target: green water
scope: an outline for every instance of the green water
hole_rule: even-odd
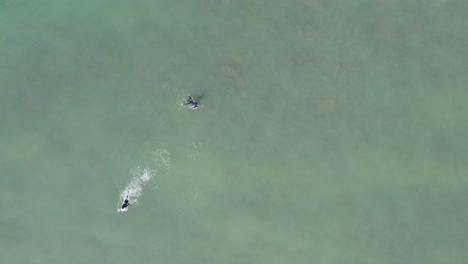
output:
[[[468,28],[468,1],[377,1],[365,0],[342,1],[225,0],[135,1],[5,0],[0,1],[0,200],[0,263],[409,263],[467,263],[468,125],[467,109]],[[132,180],[132,174],[139,166],[157,170],[143,188],[138,205],[130,205],[128,212],[117,213],[120,193]],[[201,109],[193,110],[180,108],[180,100],[189,93],[201,97]],[[170,153],[170,166],[162,171],[153,153],[164,150]]]

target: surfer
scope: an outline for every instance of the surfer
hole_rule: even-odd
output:
[[[128,195],[121,206],[120,211],[125,211],[127,210],[129,205],[130,205],[128,198]]]
[[[189,95],[188,99],[187,99],[180,105],[183,106],[187,106],[193,109],[197,109],[198,107],[198,102],[197,102]]]

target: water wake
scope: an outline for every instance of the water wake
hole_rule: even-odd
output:
[[[150,155],[150,160],[147,165],[142,167],[138,166],[137,168],[130,171],[131,179],[129,183],[125,188],[120,194],[120,202],[117,211],[120,212],[124,212],[128,210],[128,204],[133,205],[138,204],[138,200],[142,193],[143,188],[146,183],[150,180],[157,174],[167,172],[170,168],[170,153],[164,149],[160,149]],[[124,206],[126,203],[127,200],[128,202],[127,206]]]

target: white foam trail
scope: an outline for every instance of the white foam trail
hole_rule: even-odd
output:
[[[154,158],[155,168],[158,170],[163,170],[168,171],[170,168],[171,164],[170,153],[167,151],[163,149],[160,149],[153,153],[152,154],[154,155],[153,160]]]
[[[147,168],[143,168],[137,167],[138,168],[130,172],[132,178],[130,182],[120,194],[120,202],[118,210],[119,212],[128,210],[128,208],[121,208],[121,206],[127,198],[130,204],[138,204],[138,198],[141,196],[143,187],[153,176],[156,172]]]
[[[148,181],[152,179],[157,172],[170,169],[170,155],[168,151],[162,149],[153,153],[153,161],[149,164],[153,163],[153,166],[145,166],[145,168],[138,167],[130,172],[130,174],[132,177],[130,182],[120,194],[120,202],[117,211],[120,212],[124,212],[128,210],[128,207],[122,208],[122,205],[127,198],[130,205],[138,204],[138,199],[142,194],[143,187]]]

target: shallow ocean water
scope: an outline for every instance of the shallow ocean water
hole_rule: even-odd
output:
[[[141,1],[16,1],[0,0],[0,160],[1,168],[0,263],[148,263],[465,263],[467,259],[466,196],[468,189],[468,121],[466,116],[468,52],[466,48],[467,5],[461,1],[395,1],[383,4],[365,0],[343,1]],[[147,168],[153,174],[144,180],[137,204],[131,204],[127,212],[117,212],[123,190]],[[179,107],[180,101],[190,94],[199,99],[201,107],[195,110]]]

